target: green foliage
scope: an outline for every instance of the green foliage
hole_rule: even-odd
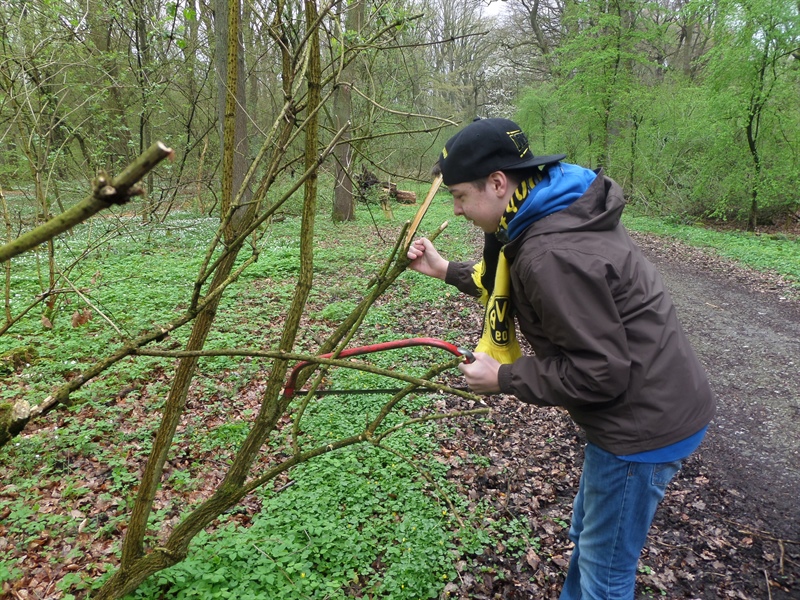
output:
[[[800,207],[793,191],[800,183],[800,105],[796,101],[800,72],[797,68],[796,48],[800,39],[800,16],[795,2],[761,0],[757,2],[713,2],[693,4],[671,13],[669,7],[659,6],[663,19],[652,19],[630,2],[570,4],[563,17],[569,33],[556,52],[558,59],[550,79],[533,83],[519,95],[516,119],[530,135],[535,153],[567,152],[568,161],[594,167],[601,166],[624,187],[632,202],[654,215],[688,215],[744,224],[753,217],[761,225],[780,225]],[[689,48],[674,49],[674,23],[679,23],[698,40],[706,40],[703,54],[689,62]]]
[[[531,537],[530,526],[527,519],[515,518],[508,520],[497,520],[493,526],[493,535],[498,539],[502,540],[508,554],[516,558],[522,557],[529,549],[540,550],[540,539],[537,537]],[[562,525],[562,528],[568,529],[568,525]]]
[[[356,307],[356,303],[352,301],[341,301],[328,304],[316,315],[319,318],[339,322],[343,321]]]
[[[9,376],[22,367],[27,366],[36,361],[38,357],[38,352],[34,346],[25,346],[27,347],[12,348],[0,354],[0,378]]]
[[[196,539],[195,549],[186,561],[152,578],[133,597],[186,598],[196,596],[211,598],[302,598],[313,597],[344,598],[359,590],[396,598],[435,598],[443,582],[456,576],[452,566],[450,516],[426,496],[409,467],[383,452],[354,450],[322,458],[293,471],[293,485],[278,495],[264,495],[262,509],[247,529],[231,524]]]
[[[249,421],[230,421],[222,424],[216,427],[211,429],[206,433],[202,435],[198,435],[199,439],[199,446],[201,450],[210,451],[221,449],[225,449],[230,450],[238,448],[240,444],[244,441],[252,425]]]
[[[739,150],[745,158],[737,170],[747,205],[732,206],[740,212],[749,212],[751,199],[763,208],[777,207],[786,211],[798,203],[784,185],[795,186],[800,179],[800,169],[796,157],[800,141],[798,122],[800,115],[796,102],[798,75],[793,54],[800,39],[800,17],[796,3],[765,0],[754,2],[724,2],[719,5],[719,17],[715,24],[714,35],[717,44],[708,53],[708,85],[711,91],[711,106],[717,120],[728,125],[719,140],[721,150],[723,144]],[[747,175],[741,183],[743,173]]]
[[[22,573],[21,570],[15,567],[4,561],[0,561],[0,585],[4,584],[3,583],[12,581],[20,577]]]

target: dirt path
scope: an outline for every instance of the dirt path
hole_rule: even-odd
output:
[[[681,319],[697,353],[706,367],[718,400],[718,411],[707,439],[703,459],[723,487],[738,490],[742,495],[740,507],[761,519],[777,537],[800,540],[800,402],[800,303],[789,298],[788,291],[776,286],[774,280],[713,259],[698,251],[675,244],[665,248],[658,239],[639,237],[640,244],[657,264],[678,308]]]

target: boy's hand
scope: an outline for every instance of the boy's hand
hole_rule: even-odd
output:
[[[420,273],[440,279],[444,281],[446,275],[449,262],[441,256],[430,241],[424,237],[411,243],[406,256],[412,261],[409,268]]]
[[[462,363],[458,365],[459,370],[463,373],[470,389],[475,393],[487,395],[501,392],[499,385],[498,375],[500,364],[497,360],[482,352],[474,352],[475,361],[471,363]]]

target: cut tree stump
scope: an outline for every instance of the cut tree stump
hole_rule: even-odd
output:
[[[390,202],[390,196],[387,190],[383,189],[379,194],[379,198],[381,207],[383,211],[384,215],[387,220],[393,220],[393,213]]]

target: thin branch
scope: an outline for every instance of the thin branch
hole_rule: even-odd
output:
[[[455,411],[447,413],[438,413],[407,420],[380,433],[375,439],[375,443],[381,443],[384,438],[406,427],[425,422],[468,416],[473,416],[490,413],[492,409],[488,407],[484,408],[459,411]]]
[[[299,353],[285,352],[278,350],[270,351],[254,349],[225,349],[194,351],[178,350],[174,351],[139,348],[132,351],[132,355],[176,358],[197,357],[216,357],[220,356],[235,357],[248,357],[267,358],[291,361],[304,362],[352,369],[396,379],[419,387],[446,392],[469,400],[480,401],[481,397],[466,391],[457,389],[421,378],[378,367],[362,361],[337,359]]]
[[[359,90],[356,86],[351,84],[351,89],[363,98],[378,108],[387,113],[405,117],[414,117],[424,119],[432,119],[448,125],[456,126],[458,123],[447,118],[439,117],[432,115],[421,114],[404,111],[398,111],[390,109],[380,104],[363,92]],[[400,133],[408,133],[406,132],[397,132]]]
[[[405,44],[389,46],[379,49],[392,50],[406,48],[415,48],[429,46],[439,45],[453,42],[471,37],[482,36],[488,35],[490,31],[484,31],[455,36],[451,36],[450,38],[429,42],[421,43]]]

